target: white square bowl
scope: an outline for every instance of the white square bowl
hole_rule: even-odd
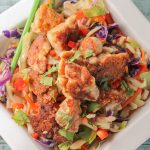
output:
[[[132,2],[131,0],[105,0],[110,11],[114,19],[119,25],[122,30],[129,35],[137,40],[146,51],[150,54],[150,24]],[[148,100],[145,106],[141,108],[131,116],[131,118],[127,127],[119,133],[116,134],[98,149],[105,150],[134,150],[146,140],[150,137],[150,129],[149,131],[150,123],[150,101]],[[37,143],[31,139],[30,135],[28,135],[27,131],[21,127],[18,126],[11,118],[11,116],[5,108],[0,104],[0,134],[7,142],[13,150],[46,150]],[[0,15],[0,34],[2,30],[13,28],[22,25],[25,21],[30,11],[31,7],[33,3],[33,0],[23,0],[11,8]],[[6,39],[0,36],[0,55],[2,54],[5,48],[4,43],[7,43]]]

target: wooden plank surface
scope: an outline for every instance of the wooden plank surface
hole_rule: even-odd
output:
[[[133,0],[135,3],[147,18],[150,20],[150,0]],[[0,13],[5,10],[7,9],[18,1],[20,0],[0,0]],[[0,150],[11,150],[10,148],[0,136]],[[145,142],[142,146],[141,146],[136,150],[150,150],[150,138],[149,140]]]

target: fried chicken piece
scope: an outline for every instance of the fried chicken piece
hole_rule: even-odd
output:
[[[36,95],[40,95],[46,92],[49,88],[49,86],[44,85],[40,83],[41,74],[40,76],[37,71],[31,70],[29,74],[30,80],[30,84],[32,92]]]
[[[32,69],[37,71],[41,74],[45,72],[46,70],[47,61],[48,61],[46,57],[51,48],[50,44],[46,37],[46,36],[41,34],[41,35],[38,36],[33,42],[29,50],[27,58],[28,58],[27,60],[29,67],[30,65]]]
[[[87,51],[91,51],[96,55],[100,54],[102,51],[102,44],[100,40],[98,38],[94,37],[89,37],[85,38],[81,41],[79,49],[82,55],[85,55],[89,52]]]
[[[66,139],[61,136],[60,136],[58,132],[59,128],[55,120],[55,116],[59,106],[57,104],[51,105],[53,104],[46,104],[40,103],[40,109],[39,113],[35,114],[33,114],[30,116],[29,117],[31,125],[35,133],[38,133],[39,136],[42,137],[55,140],[55,141],[59,143],[64,141]]]
[[[80,102],[81,101],[70,98],[66,98],[60,105],[60,106],[56,114],[56,115],[55,119],[58,124],[63,128],[67,128],[69,131],[73,132],[77,132],[79,128],[80,123],[81,123],[80,115],[81,113]]]
[[[31,90],[34,94],[37,97],[33,99],[37,100],[36,101],[44,103],[44,104],[53,103],[55,102],[58,95],[58,91],[56,86],[47,86],[40,83],[40,80],[42,76],[40,75],[39,75],[37,71],[31,70],[29,74],[30,78],[30,86]]]
[[[42,93],[42,94],[37,96],[37,100],[45,104],[51,103],[55,103],[56,99],[58,95],[58,92],[57,87],[53,86],[52,87],[48,87],[50,88],[44,93]]]
[[[103,78],[109,78],[109,80],[116,80],[121,78],[125,74],[128,61],[129,57],[127,53],[121,53],[119,54],[104,54],[98,55],[100,56],[96,58],[96,63],[94,64],[93,62],[93,64],[89,62],[86,65],[86,66],[91,74],[97,79],[95,80],[101,80]]]
[[[78,65],[79,64],[73,63],[68,63],[68,58],[75,52],[69,51],[71,52],[64,52],[62,55],[61,60],[59,66],[57,84],[58,82],[58,86],[62,92],[66,97],[68,96],[73,98],[76,99],[80,99],[84,100],[95,101],[97,100],[99,95],[99,91],[95,83],[95,79],[89,72],[86,67]]]
[[[64,22],[64,18],[62,14],[57,13],[52,7],[51,9],[48,5],[50,4],[43,4],[43,6],[42,4],[38,10],[37,10],[34,21],[32,24],[31,28],[33,32],[38,33],[44,32],[47,33],[48,31],[56,26],[61,23]]]
[[[101,106],[103,106],[107,105],[107,104],[112,102],[116,103],[120,103],[124,101],[126,99],[125,95],[123,91],[120,91],[112,89],[113,90],[107,91],[102,90],[100,91],[99,102]]]
[[[58,55],[60,55],[62,51],[67,50],[69,49],[68,45],[67,45],[69,41],[73,41],[76,42],[79,36],[79,29],[76,22],[76,17],[74,16],[72,16],[68,18],[65,22],[60,24],[54,28],[49,31],[47,35],[48,38],[53,48],[54,48]]]
[[[107,54],[100,56],[99,60],[99,64],[97,68],[97,70],[95,70],[95,75],[97,80],[99,80],[105,77],[109,78],[111,80],[116,80],[120,78],[125,74],[126,70],[125,68],[126,68],[128,61],[129,57],[127,53],[121,53],[119,54]]]

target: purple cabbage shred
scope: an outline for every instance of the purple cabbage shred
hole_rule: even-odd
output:
[[[35,140],[43,146],[47,148],[51,148],[55,146],[56,144],[57,143],[53,140],[44,138],[40,138],[39,140]]]
[[[88,28],[91,30],[95,28],[96,27],[100,26],[101,27],[96,33],[96,37],[103,39],[106,39],[108,35],[108,31],[107,28],[98,22],[97,22],[93,24]]]
[[[111,110],[108,110],[106,113],[106,116],[111,116],[115,113]]]
[[[8,49],[7,50],[7,51],[5,55],[1,58],[0,59],[1,61],[5,63],[5,67],[4,68],[0,74],[0,99],[2,102],[7,100],[3,97],[5,97],[5,85],[7,82],[8,81],[9,81],[12,75],[10,68],[11,59],[12,59],[15,49],[14,48],[10,48]]]
[[[140,62],[140,58],[138,57],[136,58],[131,58],[131,60],[128,64],[128,67],[129,73],[131,76],[135,76],[140,70],[139,66]]]
[[[19,39],[21,36],[20,32],[16,29],[12,30],[5,30],[3,31],[3,35],[7,38],[12,38],[13,37]]]
[[[109,30],[120,27],[117,25],[119,24],[114,23],[110,25],[106,28]]]

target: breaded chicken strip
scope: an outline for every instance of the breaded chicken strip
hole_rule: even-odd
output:
[[[87,51],[92,51],[93,53],[93,54],[97,55],[101,53],[102,51],[102,43],[98,38],[94,37],[88,37],[86,38],[85,38],[81,41],[79,49],[82,55],[85,55],[89,52]]]
[[[36,13],[34,21],[31,28],[33,32],[37,33],[41,33],[42,32],[47,33],[49,30],[53,28],[57,25],[63,22],[64,22],[64,16],[63,18],[62,14],[57,13],[56,11],[48,6],[50,4],[43,4],[43,6],[42,4]]]
[[[56,114],[56,115],[55,119],[58,124],[63,128],[65,128],[72,132],[77,132],[79,128],[80,123],[81,123],[80,115],[81,113],[80,102],[81,101],[70,98],[66,98],[60,105],[60,106]]]
[[[123,102],[126,98],[124,92],[125,91],[121,91],[112,89],[113,90],[107,91],[101,90],[100,93],[99,102],[101,106],[104,106],[108,104],[109,103],[113,103],[111,102],[115,103],[119,103]]]
[[[46,71],[47,59],[46,57],[51,48],[50,44],[46,37],[46,36],[41,34],[41,35],[38,36],[33,42],[28,52],[27,61],[28,65],[34,70],[38,71],[41,75],[42,74]]]
[[[78,65],[79,64],[73,63],[68,63],[68,59],[75,53],[72,51],[68,52],[65,52],[62,54],[59,66],[57,84],[58,82],[58,86],[64,95],[67,96],[71,97],[75,99],[87,100],[91,101],[95,101],[97,100],[99,95],[99,91],[95,83],[95,79],[89,72],[86,67]]]
[[[115,80],[120,78],[125,74],[126,70],[125,68],[126,68],[128,61],[129,57],[127,53],[120,53],[118,54],[106,54],[99,57],[99,64],[98,69],[96,74],[96,78],[97,80],[101,79],[105,77],[109,78],[111,80]]]
[[[62,51],[67,50],[69,49],[68,45],[67,45],[69,41],[74,41],[76,42],[79,36],[79,31],[76,21],[76,16],[72,16],[68,18],[65,22],[60,24],[54,28],[49,31],[47,35],[50,42],[53,48],[54,48],[58,55],[60,55]]]
[[[50,104],[46,104],[40,103],[40,108],[39,113],[35,114],[33,114],[29,117],[31,125],[35,133],[39,133],[37,134],[42,137],[48,139],[46,138],[51,139],[57,142],[57,143],[64,142],[65,140],[65,138],[60,135],[59,136],[58,130],[59,132],[59,127],[56,122],[55,119],[56,113],[58,110],[59,106],[56,104],[52,105]]]

